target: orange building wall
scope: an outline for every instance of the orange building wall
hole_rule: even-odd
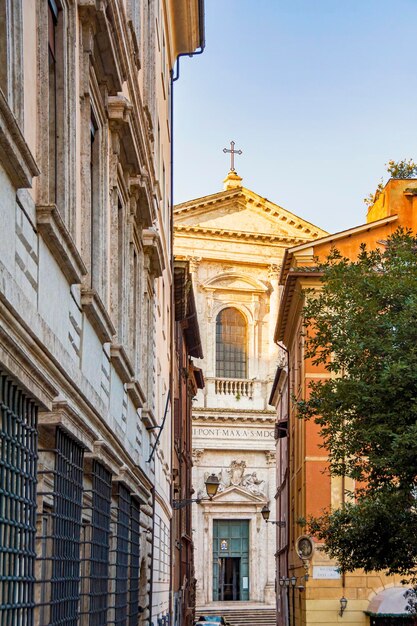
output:
[[[344,483],[342,477],[329,477],[326,451],[322,448],[318,425],[311,421],[300,420],[296,417],[292,400],[290,409],[289,430],[289,533],[288,574],[280,571],[279,575],[296,575],[299,586],[304,572],[301,562],[294,549],[295,539],[306,531],[299,523],[299,517],[320,516],[324,510],[338,505],[343,497]],[[360,232],[350,232],[343,236],[335,236],[333,240],[315,242],[311,246],[288,252],[287,278],[294,280],[288,273],[288,268],[295,269],[315,266],[317,257],[323,261],[334,246],[347,258],[356,259],[362,242],[370,249],[374,249],[400,226],[417,231],[417,194],[417,180],[390,180],[368,213],[369,230],[360,226]],[[386,587],[400,584],[398,577],[388,577],[383,573],[364,574],[361,570],[333,580],[316,579],[310,566],[310,579],[305,585],[305,592],[295,591],[295,620],[297,625],[336,624],[363,626],[369,624],[369,618],[364,613],[372,596]],[[317,276],[304,274],[297,281],[294,288],[285,291],[289,300],[288,315],[281,333],[284,337],[284,344],[289,350],[290,379],[291,383],[290,393],[293,398],[309,398],[309,381],[330,376],[323,365],[315,366],[310,359],[305,358],[303,342],[303,330],[301,320],[303,301],[302,290],[312,286],[317,288]],[[335,566],[322,551],[316,549],[311,566]],[[339,600],[343,594],[348,600],[348,608],[343,617],[338,616]],[[398,215],[398,219],[378,225],[371,225],[373,221],[392,217]],[[348,488],[354,487],[351,480]]]

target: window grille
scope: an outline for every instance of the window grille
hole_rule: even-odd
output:
[[[40,542],[43,547],[40,586],[40,626],[78,626],[80,591],[80,547],[83,477],[83,448],[59,427],[56,431],[56,446],[54,450],[41,452],[53,452],[55,456],[55,464],[53,472],[53,491],[40,493],[46,501],[52,501],[52,509],[45,508],[41,515],[43,519]],[[38,474],[50,474],[51,470],[44,470]]]
[[[110,525],[111,515],[111,502],[112,474],[100,463],[94,459],[92,469],[91,533],[90,563],[89,578],[87,582],[89,586],[89,626],[101,626],[107,622],[109,590],[108,586],[109,582]]]
[[[118,492],[118,512],[116,536],[116,567],[115,596],[115,618],[114,622],[115,626],[126,626],[127,622],[128,581],[129,553],[129,543],[130,509],[131,499],[128,489],[119,483]]]
[[[130,567],[129,582],[130,586],[129,593],[129,626],[137,626],[139,613],[139,578],[140,556],[140,511],[139,504],[136,500],[132,498],[131,503],[131,544]]]
[[[132,497],[128,489],[120,483],[117,490],[117,517],[115,521],[114,544],[114,594],[113,619],[109,622],[115,626],[137,626],[139,617],[139,580],[140,574],[139,570],[140,560],[140,511],[139,502]]]
[[[4,374],[0,374],[0,409],[1,413],[0,436],[0,605],[1,623],[6,625],[33,626],[36,516],[37,425],[37,408],[32,400],[28,397]]]
[[[226,308],[219,313],[216,320],[216,376],[223,378],[247,378],[247,325],[243,314],[234,308]]]

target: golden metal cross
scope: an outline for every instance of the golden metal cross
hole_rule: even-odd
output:
[[[236,150],[234,149],[235,143],[236,142],[232,141],[230,143],[231,148],[230,149],[224,148],[223,151],[225,153],[230,153],[231,155],[231,165],[230,169],[231,171],[235,171],[234,162],[234,155],[237,154],[241,155],[242,154],[242,150]]]

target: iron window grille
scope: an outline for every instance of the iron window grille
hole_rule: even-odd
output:
[[[32,399],[22,392],[7,375],[0,373],[0,409],[1,413],[0,436],[0,605],[1,623],[5,625],[18,624],[22,626],[34,626],[34,592],[36,513],[37,430],[37,408]]]
[[[115,591],[115,617],[114,622],[115,626],[126,626],[127,621],[128,583],[129,551],[130,501],[130,493],[125,486],[119,483],[118,488],[118,514],[116,532],[116,570]]]
[[[102,626],[108,623],[109,587],[111,503],[112,483],[112,474],[99,462],[93,459],[91,474],[91,506],[83,508],[89,508],[91,521],[85,531],[83,548],[84,556],[84,563],[83,590],[85,590],[86,602],[82,603],[88,618],[88,626]]]
[[[131,552],[130,556],[129,593],[129,626],[137,626],[139,613],[139,593],[140,561],[140,512],[139,503],[133,498],[131,498]]]
[[[42,470],[39,474],[53,474],[53,490],[41,492],[45,502],[52,502],[51,508],[45,507],[40,514],[42,517],[40,543],[42,547],[41,561],[39,619],[39,626],[78,626],[80,595],[80,557],[83,478],[83,465],[84,449],[60,428],[57,427],[55,449],[39,451],[53,453],[55,457],[54,470]]]
[[[139,615],[139,589],[140,567],[140,511],[139,502],[131,496],[129,491],[123,484],[119,483],[117,489],[117,500],[118,504],[114,528],[113,544],[114,560],[114,596],[113,619],[109,622],[115,626],[137,626]]]

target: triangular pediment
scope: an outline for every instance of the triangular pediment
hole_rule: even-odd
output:
[[[299,242],[317,238],[327,234],[323,230],[306,221],[276,204],[243,187],[222,192],[194,200],[178,205],[174,208],[174,227],[177,234],[184,232],[228,235],[243,238],[257,238],[262,237]]]
[[[237,486],[230,486],[218,493],[208,502],[220,504],[229,503],[250,503],[263,504],[267,501],[266,497],[262,495],[258,496],[253,494],[247,490],[241,487]]]

